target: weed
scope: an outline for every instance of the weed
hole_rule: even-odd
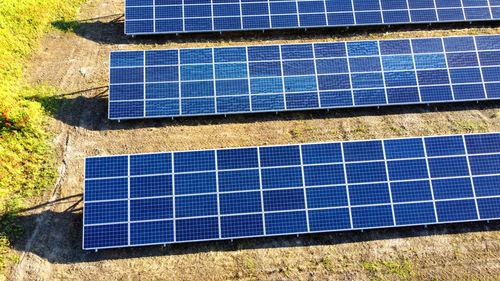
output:
[[[293,138],[295,139],[300,137],[301,134],[299,130],[297,129],[294,129],[290,130],[290,133],[292,137]]]
[[[372,276],[374,280],[383,280],[392,279],[390,277],[395,277],[399,280],[410,280],[415,274],[413,270],[413,263],[405,259],[400,259],[402,260],[390,261],[364,262],[360,264],[364,269],[368,270]]]
[[[496,118],[500,116],[500,113],[498,112],[494,112],[491,117],[492,118]]]
[[[52,26],[60,24],[76,13],[78,8],[85,0],[54,0],[47,1],[37,0],[4,0],[0,6],[0,74],[0,227],[0,267],[6,267],[11,261],[16,262],[16,256],[9,253],[9,246],[22,234],[23,230],[15,221],[16,215],[25,198],[40,193],[43,188],[53,184],[56,174],[53,161],[54,155],[49,139],[50,135],[45,128],[47,114],[55,109],[54,100],[49,97],[56,93],[52,87],[27,85],[23,74],[33,52],[37,50],[39,41],[46,31]],[[67,30],[76,28],[75,24],[71,23],[64,26]],[[0,268],[0,280],[3,272]]]
[[[365,135],[366,133],[366,129],[364,125],[360,125],[354,132],[359,135]]]
[[[332,260],[328,257],[324,257],[321,262],[322,266],[327,270],[332,270],[333,268],[333,264]]]

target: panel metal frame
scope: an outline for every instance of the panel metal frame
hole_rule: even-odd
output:
[[[178,67],[179,76],[177,81],[172,81],[154,82],[157,83],[178,83],[179,89],[179,98],[146,99],[146,84],[155,84],[151,82],[146,82],[146,67],[145,54],[149,50],[143,50],[144,54],[144,67],[143,65],[144,77],[142,83],[114,83],[109,85],[125,85],[142,84],[144,88],[144,96],[142,100],[120,100],[112,101],[108,97],[108,119],[113,120],[123,120],[165,118],[227,115],[236,114],[244,114],[274,112],[303,111],[314,110],[325,110],[345,108],[364,108],[386,106],[429,104],[440,104],[452,102],[461,102],[482,101],[499,100],[500,96],[489,98],[486,89],[486,85],[500,82],[485,82],[483,75],[483,67],[479,59],[479,52],[484,51],[500,51],[500,45],[497,49],[491,50],[478,50],[476,41],[476,37],[500,36],[500,35],[478,35],[472,36],[431,37],[427,38],[403,38],[383,40],[364,40],[329,42],[318,42],[294,44],[260,45],[234,46],[235,47],[245,47],[247,56],[246,61],[241,63],[247,63],[247,78],[232,78],[216,79],[215,74],[215,68],[214,49],[223,48],[227,47],[196,48],[184,49],[169,49],[176,50],[178,54],[178,65],[168,65]],[[229,95],[226,97],[245,97],[249,96],[250,107],[250,111],[217,112],[217,98],[224,96],[219,96],[215,92],[213,97],[215,101],[214,109],[214,113],[182,114],[182,100],[194,98],[195,97],[181,97],[181,82],[204,81],[214,81],[214,90],[216,90],[215,81],[230,81],[239,79],[247,79],[249,88],[248,94],[238,95]],[[316,78],[316,86],[318,87],[316,91],[307,91],[312,93],[315,92],[320,96],[321,92],[334,91],[351,91],[352,105],[327,107],[322,107],[320,97],[318,100],[319,106],[310,108],[295,108],[289,109],[286,104],[287,94],[295,92],[286,92],[284,81],[285,77],[290,77],[313,76]],[[355,74],[374,73],[382,73],[383,77],[384,87],[358,88],[353,88],[352,75],[349,59],[353,57],[348,55],[347,44],[357,42],[377,42],[379,49],[379,55],[369,55],[361,57],[379,57],[381,61],[381,71],[355,72]],[[386,86],[385,73],[382,62],[382,58],[386,56],[396,56],[394,55],[382,55],[380,51],[380,41],[409,40],[411,49],[412,62],[414,67],[410,70],[390,70],[390,72],[395,72],[414,71],[417,85],[413,86]],[[420,54],[443,54],[447,65],[448,79],[449,83],[445,84],[420,85],[417,73],[420,70],[443,70],[446,68],[435,68],[417,69],[415,61],[415,53],[411,42],[416,39],[440,39],[443,46],[443,52],[439,52],[417,53]],[[282,93],[275,93],[283,95],[284,103],[284,109],[262,110],[253,110],[252,105],[252,96],[267,95],[272,93],[255,94],[251,94],[250,83],[251,78],[282,78]],[[314,58],[315,74],[284,76],[283,68],[283,60],[281,54],[282,47],[290,45],[312,45]],[[181,65],[192,65],[190,64],[181,64],[180,59],[180,50],[197,50],[199,49],[210,49],[212,54],[212,63],[204,63],[195,65],[208,65],[212,64],[213,74],[213,79],[195,80],[181,80],[180,69]],[[280,62],[281,72],[281,76],[250,77],[249,67],[248,52],[248,47],[261,47],[264,46],[278,46],[280,51],[280,60],[266,60],[261,62]],[[346,56],[341,58],[347,58],[348,72],[344,73],[318,74],[316,66],[317,61],[314,46],[326,43],[340,43],[345,45],[346,51]],[[480,70],[482,82],[452,83],[448,63],[447,54],[458,53],[462,52],[475,53],[479,63],[478,66],[470,67],[452,67],[452,69],[469,68],[476,68]],[[143,116],[135,117],[115,117],[111,118],[111,102],[129,102],[131,101],[142,101],[144,104],[144,109]],[[167,115],[147,116],[146,107],[146,102],[156,100],[179,100],[179,114],[175,115]],[[334,90],[319,90],[318,77],[322,75],[333,75],[340,74],[349,75],[350,89]],[[387,89],[406,88],[408,87],[414,87],[418,88],[419,102],[411,102],[389,103]],[[434,86],[448,86],[448,84],[451,88],[453,100],[427,101],[422,101],[421,87]],[[384,89],[386,98],[386,103],[379,103],[356,105],[354,95],[354,90],[374,90],[377,89]],[[473,84],[479,84],[483,85],[485,96],[484,98],[463,99],[455,100],[453,85],[471,85]],[[474,41],[475,50],[465,51],[447,51],[444,47],[444,40],[447,38],[460,38],[462,37],[471,37]],[[113,68],[138,68],[141,66],[111,67],[110,63],[110,70]],[[289,61],[295,61],[308,60],[310,59],[290,59]],[[113,53],[131,52],[129,51],[118,51]],[[199,98],[212,98],[207,95]],[[111,78],[111,70],[108,77]],[[154,65],[156,67],[163,65]]]
[[[353,230],[378,229],[439,224],[496,220],[500,218],[481,218],[477,203],[477,199],[500,198],[500,195],[486,196],[477,197],[472,177],[493,176],[500,176],[500,174],[472,175],[469,162],[470,156],[493,155],[500,155],[500,152],[469,154],[465,140],[465,136],[500,134],[496,131],[491,133],[448,135],[380,139],[376,139],[371,141],[380,141],[384,155],[382,160],[345,161],[345,153],[344,144],[369,140],[362,140],[293,144],[212,149],[165,152],[171,154],[172,168],[171,173],[138,175],[139,176],[130,176],[130,156],[135,155],[154,155],[160,153],[129,154],[89,157],[85,159],[128,156],[128,176],[91,178],[85,180],[97,180],[117,178],[128,178],[128,202],[129,210],[128,214],[129,218],[127,222],[85,224],[85,203],[120,201],[125,199],[117,199],[86,201],[85,188],[84,189],[83,224],[82,249],[87,250],[95,250],[100,249],[172,244],[183,243],[240,239],[260,237],[294,235],[314,233],[326,233]],[[262,208],[260,212],[243,213],[222,215],[223,216],[252,215],[262,215],[263,235],[257,235],[230,237],[222,237],[220,218],[220,205],[218,200],[218,214],[214,215],[190,217],[183,217],[183,219],[218,217],[219,222],[219,238],[213,239],[204,239],[184,241],[176,241],[176,229],[175,198],[180,197],[200,195],[216,195],[218,199],[220,194],[237,193],[242,192],[260,192]],[[130,226],[130,200],[153,199],[154,198],[172,198],[173,204],[173,217],[168,219],[141,220],[136,222],[172,221],[174,226],[173,242],[138,244],[131,245]],[[274,213],[282,213],[298,211],[305,211],[308,219],[309,210],[319,210],[342,209],[349,209],[350,228],[332,230],[310,231],[308,223],[308,231],[287,233],[271,234],[266,234],[265,214]],[[217,176],[220,171],[234,171],[253,170],[258,169],[259,173],[259,189],[220,192],[218,183],[216,192],[186,194],[182,195],[175,195],[175,175],[184,174],[210,172],[215,172]],[[307,201],[304,209],[265,211],[264,207],[263,192],[275,190],[304,190],[304,200],[307,200],[306,189],[324,186],[346,186],[347,205],[335,207],[308,208]],[[200,171],[175,173],[174,162],[176,153],[187,152],[194,152],[213,151],[216,163],[218,151],[224,150],[243,149],[246,148],[256,148],[258,157],[258,168],[243,168],[219,170],[216,165],[214,171]],[[277,147],[298,146],[301,161],[299,165],[264,167],[267,168],[300,167],[302,171],[302,186],[298,187],[276,188],[262,188],[262,172],[260,152],[262,148]],[[314,166],[334,164],[342,164],[344,173],[344,184],[305,186],[303,167],[302,150],[303,145],[313,145],[315,144],[340,144],[342,162],[338,162],[314,164],[307,164],[307,166]],[[432,200],[426,200],[402,202],[392,202],[391,182],[387,168],[388,163],[392,161],[411,160],[425,159],[427,170],[427,178],[398,180],[395,182],[429,181],[432,196]],[[128,245],[84,248],[85,226],[122,224],[127,223],[129,228]],[[172,195],[135,198],[130,198],[130,179],[134,177],[153,176],[156,175],[172,175]],[[355,207],[369,207],[371,206],[391,206],[392,212],[393,225],[389,226],[361,227],[354,227],[351,209]],[[378,183],[387,183],[390,196],[390,203],[382,203],[351,206],[349,187],[353,185],[375,184]],[[398,225],[394,212],[394,205],[417,203],[432,203],[435,217],[435,222]],[[349,183],[346,170],[347,164],[356,163],[372,163],[381,161],[385,163],[387,181],[377,182]],[[436,202],[456,201],[459,200],[474,200],[476,208],[476,219],[449,221],[441,222],[437,213]],[[432,180],[439,179],[457,179],[459,178],[470,179],[473,191],[473,197],[466,197],[442,199],[435,199]],[[466,157],[468,167],[468,175],[464,176],[438,177],[432,178],[428,159],[447,158],[454,157]],[[385,142],[391,140],[403,140],[406,139],[421,139],[425,155],[421,157],[387,159],[385,152]],[[465,153],[441,156],[428,156],[425,140],[440,137],[451,137],[461,136],[464,147]],[[84,174],[86,168],[86,164],[84,164]]]
[[[500,6],[491,5],[489,0],[487,6],[464,7],[463,1],[460,1],[461,7],[451,7],[437,8],[435,0],[433,0],[434,4],[434,8],[418,8],[410,9],[407,1],[407,9],[393,9],[383,10],[380,0],[379,1],[380,10],[369,10],[355,11],[353,0],[351,0],[352,7],[352,11],[328,12],[326,8],[326,1],[323,0],[325,7],[325,11],[321,13],[300,13],[298,7],[298,1],[308,2],[308,0],[295,0],[297,4],[297,12],[289,14],[271,14],[269,1],[262,0],[262,3],[267,2],[269,13],[257,15],[242,15],[242,0],[239,1],[240,11],[240,29],[215,29],[214,25],[213,6],[223,4],[235,4],[233,3],[213,3],[213,1],[209,4],[188,4],[189,6],[196,5],[211,5],[212,13],[211,17],[201,17],[204,18],[211,18],[212,22],[212,29],[202,30],[197,30],[189,31],[185,29],[186,25],[186,19],[184,10],[186,4],[182,3],[182,18],[167,18],[163,20],[182,20],[182,31],[156,32],[156,17],[155,12],[156,6],[153,0],[153,5],[137,6],[125,6],[124,9],[125,18],[124,23],[124,33],[130,36],[143,35],[166,34],[194,33],[215,32],[252,31],[259,30],[282,30],[320,28],[330,28],[366,26],[376,26],[405,25],[409,24],[413,25],[439,23],[474,22],[481,22],[496,21],[500,19],[494,17],[492,8]],[[126,19],[126,7],[153,7],[153,19]],[[252,28],[243,28],[243,18],[245,17],[260,16],[269,16],[269,23],[270,27]],[[290,15],[288,16],[297,15],[297,27],[272,27],[271,15],[277,16]],[[126,32],[127,22],[136,21],[147,21],[145,20],[153,21],[153,32]],[[301,26],[300,19],[300,15],[314,15],[317,14],[325,14],[325,25]],[[490,19],[466,19],[465,8],[489,8]],[[393,22],[385,22],[383,13],[387,11],[408,11],[409,21]],[[381,22],[364,24],[357,22],[356,14],[360,12],[378,12],[381,16]],[[328,14],[345,14],[353,14],[353,24],[329,25]],[[447,9],[462,9],[464,17],[462,20],[440,20],[438,11]],[[436,20],[432,21],[412,21],[411,16],[411,11],[418,11],[433,10],[436,16]],[[217,18],[229,18],[238,16],[217,16]],[[180,5],[171,5],[175,7]]]

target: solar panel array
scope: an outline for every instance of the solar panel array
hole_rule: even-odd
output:
[[[284,111],[329,108],[392,105],[496,99],[500,98],[500,35],[343,42],[235,47],[111,52],[110,58],[110,78],[109,119],[121,119],[206,115],[276,111]]]
[[[92,249],[264,236],[388,227],[496,219],[500,219],[500,133],[462,135],[292,145],[128,155],[86,158],[85,166],[84,219],[83,249]]]
[[[126,0],[125,17],[125,33],[130,35],[143,34],[197,32],[239,30],[272,29],[341,26],[446,22],[489,20],[500,19],[500,0],[494,0]]]

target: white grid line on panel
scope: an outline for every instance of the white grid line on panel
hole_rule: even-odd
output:
[[[286,88],[285,83],[284,69],[283,65],[282,52],[282,45],[279,45],[280,62],[280,67],[282,84],[283,96],[284,106],[284,110],[287,110]]]
[[[385,172],[386,172],[387,185],[389,193],[390,202],[392,214],[393,221],[393,225],[396,225],[396,219],[395,215],[393,199],[392,194],[391,183],[389,171],[388,167],[388,163],[385,148],[385,142],[383,139],[381,145],[382,145],[382,149],[384,157]]]
[[[408,39],[409,42],[412,59],[412,62],[416,80],[416,84],[419,96],[419,102],[422,103],[421,87],[419,81],[416,64],[415,57],[415,55],[413,47],[413,43],[411,39]],[[408,4],[408,0],[406,0],[407,2]]]
[[[463,19],[465,22],[466,18],[466,15],[464,6],[463,1],[464,0],[460,0],[461,9],[463,14]]]
[[[143,92],[143,101],[142,99],[143,105],[143,116],[145,119],[146,115],[146,52],[144,51],[142,51],[143,55]]]
[[[307,231],[310,232],[309,214],[309,210],[308,205],[306,188],[305,175],[303,160],[303,158],[302,145],[299,145],[300,159],[301,174],[302,178],[303,191],[305,206],[306,215]]]
[[[348,51],[347,42],[343,42],[345,47],[346,57],[347,62],[348,74],[351,94],[352,104],[353,107],[357,106],[356,105],[354,95],[354,91],[353,87],[352,78],[351,68],[350,66],[349,55]]]
[[[466,152],[466,157],[467,165],[471,187],[473,192],[473,196],[476,210],[477,217],[478,219],[480,218],[480,214],[477,199],[475,185],[474,183],[473,176],[470,163],[468,151],[466,142],[465,137],[463,134],[462,136],[461,136],[464,148],[464,149]]]
[[[326,0],[323,0],[323,4],[325,16],[325,20],[326,26],[329,26],[328,11],[327,12]]]
[[[433,8],[436,18],[436,22],[439,22],[440,21],[439,18],[438,10],[436,2],[436,0],[433,0],[434,10]]]
[[[381,67],[381,72],[383,81],[384,89],[386,104],[389,104],[389,102],[387,90],[385,74],[383,65],[381,48],[380,45],[380,40],[377,40],[377,45],[379,53],[379,59]],[[380,3],[381,0],[379,0]]]
[[[450,199],[438,200],[439,202],[450,201],[454,201],[467,199],[471,200],[472,199],[476,199],[476,197],[470,197],[472,198],[466,197],[468,198],[454,198]],[[423,201],[407,202],[393,203],[393,205],[402,204],[414,203],[423,202],[430,202],[431,201],[427,200]],[[423,142],[426,161],[428,158],[426,151],[427,153],[427,151],[425,147],[425,142]],[[489,196],[487,197],[480,197],[483,198],[500,198],[500,196]],[[462,178],[471,178],[472,176],[470,172],[469,171],[469,175],[461,177]],[[478,216],[478,219],[470,220],[461,220],[464,221],[476,221],[481,220]],[[122,222],[118,223],[105,223],[102,225],[117,224],[124,223]],[[368,206],[387,205],[387,204],[383,203],[385,204],[376,204],[370,205]],[[433,195],[433,199],[432,201],[434,205],[436,201]],[[278,212],[287,212],[292,210],[287,210],[285,211],[275,211]],[[488,153],[490,155],[497,154],[499,153]],[[425,141],[423,136],[421,141]],[[463,139],[464,142],[464,135],[461,135]],[[472,134],[475,135],[483,135],[481,134]],[[413,224],[416,225],[423,225],[421,224]],[[328,232],[326,231],[318,231],[321,232]],[[260,155],[259,157],[259,164],[260,162]],[[345,162],[345,159],[343,158],[343,162]],[[472,154],[475,155],[481,155],[479,154]],[[380,227],[373,227],[376,228],[382,228]],[[108,247],[101,247],[104,248],[110,248]],[[436,212],[436,210],[434,207],[434,211]],[[449,156],[452,157],[457,157],[455,156]],[[209,217],[214,217],[212,216],[206,216]],[[130,164],[128,168],[130,169]],[[441,136],[436,136],[439,137],[443,137]],[[409,139],[413,139],[411,138],[406,138]],[[325,208],[328,209],[332,209],[330,208]],[[486,134],[490,134],[492,133],[488,133]],[[427,166],[428,168],[428,164],[427,162]],[[424,179],[420,179],[418,180],[422,180]],[[237,238],[241,238],[243,237],[239,237]],[[187,241],[183,241],[181,242],[185,242]],[[468,153],[467,156],[469,156]],[[364,229],[366,229],[365,226]],[[433,137],[428,137],[431,138]],[[341,142],[344,143],[346,142]],[[343,149],[342,152],[343,154]],[[344,168],[345,170],[345,165]],[[429,168],[428,171],[429,173]],[[490,176],[492,175],[487,175]],[[431,191],[432,193],[432,188]],[[85,193],[84,196],[85,198]],[[120,200],[123,201],[125,200]],[[89,202],[84,202],[87,203]],[[363,206],[358,206],[361,207]],[[434,223],[429,223],[432,224]]]
[[[300,15],[298,3],[298,0],[295,0],[296,7],[297,19],[297,28],[301,27]]]
[[[316,53],[315,44],[311,44],[312,51],[313,53],[314,71],[315,78],[317,90],[318,104],[318,108],[322,108],[321,99],[319,86],[318,77],[317,64]]]
[[[342,159],[342,163],[344,175],[344,179],[346,188],[347,200],[349,212],[350,224],[351,227],[349,228],[353,229],[354,228],[352,216],[352,210],[350,200],[350,194],[348,180],[347,175],[347,171],[345,159],[344,147],[344,143],[340,143],[341,147]]]
[[[378,0],[379,4],[380,10],[376,11],[380,13],[381,19],[381,23],[384,24],[385,22],[383,12],[384,10],[382,8],[382,0]]]
[[[457,176],[453,177],[441,177],[413,179],[403,180],[394,180],[390,183],[399,183],[419,181],[430,180],[440,180],[455,179],[470,178],[470,176]],[[207,192],[203,193],[193,193],[189,194],[175,195],[176,198],[183,197],[199,196],[208,195],[216,195],[218,192]],[[97,200],[85,201],[88,203],[97,203],[118,201],[122,201],[127,198],[121,198],[119,199],[115,199]],[[166,196],[154,196],[146,197],[130,198],[131,201],[135,200],[150,199],[164,198],[168,198],[173,197],[168,195]],[[344,184],[330,184],[326,185],[321,185],[307,186],[307,188],[334,187],[338,187],[346,185]],[[255,192],[259,190],[255,189],[254,190],[236,191],[229,191],[219,192],[219,194],[229,194],[238,193]],[[379,181],[377,182],[370,182],[350,184],[351,185],[361,186],[364,185],[379,184],[388,183],[388,181]],[[297,187],[288,187],[284,188],[269,188],[265,191],[271,191],[286,190],[297,189]],[[500,174],[488,174],[488,176],[500,176]],[[330,165],[328,164],[321,164],[324,165]],[[457,157],[463,157],[462,155]],[[404,160],[403,158],[398,160]],[[350,162],[347,163],[351,164]]]
[[[257,148],[258,165],[259,177],[260,194],[261,198],[261,208],[262,214],[263,230],[263,234],[266,235],[266,227],[265,218],[264,199],[263,195],[262,176],[261,162],[260,153],[260,148]]]
[[[267,0],[268,14],[269,26],[271,30],[272,28],[272,22],[271,13],[270,0]]]
[[[249,98],[250,112],[253,112],[252,98],[251,83],[250,76],[249,61],[248,46],[245,46],[246,58],[246,63],[248,86],[248,94]],[[240,4],[241,2],[241,0],[240,0]]]
[[[409,21],[411,22],[411,11],[409,3],[409,0],[404,0],[406,1],[407,11]]]
[[[428,173],[430,187],[432,198],[433,205],[436,223],[440,221],[439,220],[437,212],[436,202],[434,194],[434,190],[433,183],[431,179],[430,171],[429,158],[427,154],[427,149],[425,141],[426,138],[425,137],[421,137],[422,145],[423,143],[424,154],[426,161],[427,175]]]
[[[216,176],[216,185],[217,203],[217,207],[218,227],[219,239],[223,238],[222,237],[221,228],[221,221],[220,202],[219,183],[219,179],[218,160],[218,152],[216,151],[214,151],[215,168],[216,170],[215,174]]]
[[[244,28],[243,27],[243,22],[242,7],[242,0],[239,0],[239,4],[240,20],[240,27],[243,31]]]
[[[177,64],[178,70],[178,89],[179,93],[178,97],[179,103],[179,116],[182,116],[182,96],[182,92],[181,73],[181,63],[180,50],[177,50],[178,60],[178,66]],[[173,158],[173,153],[172,156]]]
[[[156,33],[156,2],[157,1],[153,0],[153,33]]]
[[[439,37],[417,38],[392,39],[376,40],[367,40],[370,42],[388,41],[395,40],[404,40],[425,39],[455,38],[463,37],[470,38],[475,38],[479,36],[451,36],[449,37]],[[457,53],[473,53],[478,52],[475,50],[466,50],[462,51],[447,51],[446,53],[450,54]],[[137,68],[141,66],[109,66],[113,69],[128,68]],[[247,45],[246,47],[282,46],[282,45],[286,46],[291,44],[282,44],[280,45]],[[424,52],[418,53],[419,55],[432,54],[442,54],[445,52],[439,52],[432,51],[428,52]],[[191,63],[181,64],[186,66],[193,65],[210,65],[213,63]],[[310,60],[310,58],[291,58],[286,61],[297,61]],[[298,44],[292,44],[295,45],[320,45],[326,43],[300,43]],[[377,59],[380,55],[364,55],[360,56],[351,56],[354,57],[361,57],[366,58],[377,57]],[[267,60],[259,60],[259,62],[279,62],[279,59],[269,59]],[[405,53],[398,53],[394,54],[381,55],[383,56],[381,57],[385,57],[401,55],[405,55]],[[328,42],[331,43],[336,43],[365,42],[363,41],[341,41],[337,42]],[[243,62],[222,62],[216,64],[238,64]],[[172,66],[167,64],[163,65],[159,64],[151,67]],[[116,53],[129,52],[131,51],[113,51],[109,53]],[[443,69],[445,68],[424,68],[427,70]],[[233,48],[231,47],[214,47],[217,49]],[[318,58],[318,60],[327,60],[332,58],[328,57],[326,58]],[[168,49],[171,50],[196,50],[194,49]],[[489,51],[500,51],[500,48],[496,49],[487,50]],[[471,66],[466,66],[464,67],[455,67],[458,68],[468,68]],[[365,73],[372,73],[375,71],[367,71]],[[389,70],[392,71],[406,71],[404,70]],[[113,83],[116,84],[130,84],[128,83]],[[237,78],[224,78],[227,79],[239,79]],[[334,73],[335,74],[342,74],[342,72]],[[200,49],[209,49],[207,48],[197,48]],[[362,73],[364,72],[355,72],[358,73]],[[137,84],[136,82],[131,84]]]
[[[243,239],[265,237],[271,237],[292,235],[301,234],[327,233],[333,233],[352,230],[382,229],[388,229],[398,227],[407,227],[427,225],[436,225],[438,224],[443,225],[457,223],[459,223],[485,221],[494,220],[492,219],[478,219],[474,220],[461,220],[442,222],[437,223],[417,224],[412,224],[397,226],[386,226],[368,227],[348,229],[328,230],[305,232],[281,233],[277,234],[263,235],[243,236],[233,237],[229,237],[215,240],[213,239],[186,240],[167,244],[174,244],[195,242],[218,241],[228,240],[235,239]],[[93,250],[106,249],[121,248],[130,247],[125,245],[121,245],[117,246],[100,247],[86,248],[83,249],[87,250]],[[147,246],[165,244],[163,243],[148,243],[142,244],[133,245],[134,247],[141,246]]]
[[[172,175],[171,173],[172,179],[172,208],[173,214],[172,212],[173,228],[173,240],[174,242],[177,241],[176,234],[176,210],[175,203],[176,199],[175,186],[175,170],[174,153],[171,153],[171,163]]]
[[[217,93],[216,86],[215,61],[215,54],[214,48],[210,48],[212,57],[212,62],[213,80],[214,98],[214,113],[218,113],[217,106]]]
[[[211,19],[212,31],[215,31],[215,26],[214,21],[215,17],[214,12],[214,5],[213,0],[211,0],[210,7],[211,5]],[[215,74],[214,72],[214,76],[215,78]]]
[[[182,0],[182,24],[183,32],[187,31],[186,30],[185,25],[185,0]],[[180,73],[179,74],[180,76]]]
[[[393,206],[410,204],[429,203],[433,202],[433,200],[421,200],[417,201],[411,201],[394,203]],[[474,200],[474,197],[462,197],[458,198],[443,199],[437,200],[435,202],[448,202],[466,200]],[[392,205],[388,203],[378,203],[372,204],[356,205],[352,208],[374,207],[379,206],[387,206]],[[343,209],[349,207],[344,205],[342,206],[331,207],[309,208],[310,211],[322,210],[326,210]],[[239,216],[250,215],[255,215],[262,214],[262,212],[246,212],[248,213],[226,214],[220,216],[223,217]],[[263,212],[267,214],[305,211],[305,209],[287,209],[289,210],[269,211]],[[169,221],[175,220],[171,218],[163,218],[161,219],[155,219],[143,220],[131,221],[131,223],[146,222]],[[107,223],[103,223],[85,224],[85,226],[114,225],[126,223],[124,222],[109,222]],[[218,216],[210,215],[203,216],[197,216],[177,218],[182,220],[187,219],[213,218]],[[500,198],[499,194],[494,196],[483,196],[477,198],[483,199]],[[474,219],[474,221],[481,220],[487,220],[485,219]],[[414,224],[417,225],[426,225],[423,223],[421,224]],[[396,224],[393,226],[402,226]],[[294,189],[300,189],[299,187]],[[355,229],[361,229],[360,227]]]
[[[127,185],[128,185],[127,189],[128,197],[127,201],[128,215],[127,224],[128,230],[128,244],[130,247],[131,243],[131,211],[130,204],[131,206],[130,197],[130,154],[127,158],[127,175],[128,173],[127,181]]]
[[[83,210],[82,219],[82,226],[83,224],[82,231],[82,249],[85,249],[85,217],[86,211],[85,213],[86,197],[86,180],[85,182],[86,173],[87,159],[84,159],[83,171],[84,179],[83,199],[83,203],[82,212]]]
[[[487,3],[488,3],[488,7],[490,15],[490,19],[493,20],[494,20],[494,16],[491,3],[492,0],[488,0]]]
[[[385,23],[386,25],[395,24],[423,24],[442,23],[465,22],[465,21],[472,22],[493,21],[493,14],[491,14],[489,18],[464,20],[442,20],[438,19],[434,20],[422,21],[400,21],[390,23]],[[299,28],[301,26],[287,26],[289,27],[272,28],[268,27],[260,28],[245,28],[221,30],[196,30],[186,31],[183,26],[183,33],[196,33],[218,31],[240,31],[263,30],[274,29],[278,30],[293,29]],[[354,20],[354,24],[325,25],[314,25],[306,27],[308,28],[341,27],[362,26],[371,26],[379,24],[384,24],[383,20],[379,23],[374,23],[358,24],[355,16],[357,11],[351,11]],[[168,31],[166,32],[139,32],[125,33],[128,35],[140,35],[163,34],[174,34],[179,32],[173,31]],[[429,8],[420,8],[418,9],[409,9],[409,11],[416,11],[433,10],[437,17],[437,11],[449,8],[439,8],[435,9]],[[407,9],[392,9],[390,10],[383,10],[361,11],[364,12],[374,12],[383,13],[385,11],[407,11]],[[132,19],[124,21],[127,26],[127,22],[142,21],[142,19]],[[250,17],[267,16],[267,14],[262,14],[258,15],[248,15],[244,17]],[[290,15],[296,15],[294,14],[272,14],[277,16]],[[317,13],[300,13],[300,15],[319,14]],[[329,14],[340,14],[345,12],[330,12]],[[218,16],[218,18],[228,18],[234,16]],[[184,17],[177,18],[168,18],[171,19],[182,19],[184,23]],[[485,7],[491,9],[491,6],[482,6],[477,8]],[[203,18],[211,18],[209,17],[200,17]]]
[[[472,36],[473,39],[476,56],[478,62],[479,72],[480,70],[481,79],[484,89],[485,94],[485,98],[488,98],[488,95],[487,90],[485,86],[486,84],[484,78],[483,69],[479,55],[479,50],[477,46],[476,36]]]
[[[449,155],[435,156],[429,157],[435,159],[444,158],[465,157],[467,154],[458,154],[454,155]],[[128,176],[112,176],[110,177],[89,178],[85,181],[103,180],[108,179],[125,178]],[[156,176],[166,175],[170,175],[173,173],[157,173],[159,174],[137,175],[129,177],[132,178],[143,177]],[[410,158],[392,159],[388,159],[387,162],[390,162],[404,160],[412,160],[425,159],[425,157],[412,157]],[[346,163],[350,163],[348,164],[365,163],[381,162],[384,160],[365,160],[363,161],[350,161]],[[206,171],[199,171],[179,172],[175,174],[194,174],[208,172],[216,172],[216,170],[208,170]],[[341,164],[344,162],[330,162],[332,163],[310,164],[304,164],[304,166],[316,166],[336,164]],[[222,169],[219,171],[234,171],[253,170],[258,168],[249,168],[251,169],[243,168],[236,168],[234,169]],[[283,166],[270,166],[265,168],[283,168],[298,167],[301,165],[287,165]],[[496,155],[499,153],[479,153],[473,155],[476,156]],[[403,182],[409,180],[394,180],[394,182]],[[439,177],[439,179],[453,178],[457,177]],[[88,158],[93,158],[92,156]]]
[[[451,90],[452,95],[453,97],[453,101],[455,101],[456,100],[454,90],[453,84],[451,78],[450,69],[448,63],[447,57],[446,56],[446,52],[447,54],[445,47],[444,39],[445,38],[441,37],[441,41],[444,55],[446,64],[446,68],[448,75],[448,79]]]

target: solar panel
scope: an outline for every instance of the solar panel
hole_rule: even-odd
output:
[[[110,74],[109,119],[125,119],[209,115],[275,111],[284,111],[407,104],[421,104],[443,102],[488,100],[500,98],[500,35],[366,41],[209,48],[110,52]]]
[[[131,35],[221,31],[238,30],[249,30],[343,26],[378,25],[421,23],[473,21],[495,20],[500,19],[500,2],[496,0],[126,0],[125,15],[125,33]]]
[[[270,146],[98,157],[86,158],[85,166],[83,249],[93,249],[175,243],[304,233],[325,232],[500,219],[500,133],[476,134],[291,145]]]

